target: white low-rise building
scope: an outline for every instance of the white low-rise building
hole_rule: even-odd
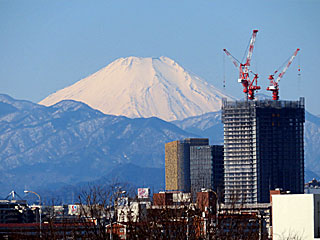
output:
[[[313,239],[320,239],[320,194],[282,194],[278,195],[272,195],[272,226],[273,238],[274,240],[287,239],[302,239],[306,240]]]

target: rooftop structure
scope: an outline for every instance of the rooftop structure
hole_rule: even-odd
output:
[[[25,200],[0,200],[0,224],[3,223],[25,223],[30,222],[35,220],[35,216],[34,212],[30,209]]]

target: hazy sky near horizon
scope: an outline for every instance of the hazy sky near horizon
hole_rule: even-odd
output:
[[[130,56],[149,57],[166,56],[176,61],[186,69],[198,75],[210,83],[229,94],[239,98],[243,97],[242,88],[237,81],[238,71],[232,64],[229,58],[225,57],[222,49],[226,48],[241,61],[254,28],[259,30],[252,60],[252,70],[260,75],[259,84],[263,89],[259,93],[272,94],[264,90],[269,85],[268,76],[286,61],[298,47],[302,49],[280,82],[280,99],[297,99],[301,96],[306,97],[306,109],[315,114],[320,115],[320,81],[319,76],[320,58],[320,0],[299,0],[227,1],[201,0],[196,1],[168,0],[116,0],[112,1],[104,0],[32,0],[28,1],[0,0],[0,92],[16,98],[38,102],[50,94],[72,84],[106,66],[117,58]],[[298,76],[298,65],[301,65],[301,77]],[[225,75],[226,87],[222,88]]]

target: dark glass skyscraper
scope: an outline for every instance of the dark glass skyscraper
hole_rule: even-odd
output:
[[[200,192],[202,188],[214,190],[215,192],[223,190],[223,146],[213,145],[215,146],[211,146],[194,146],[190,147],[190,169],[191,191],[194,193]]]

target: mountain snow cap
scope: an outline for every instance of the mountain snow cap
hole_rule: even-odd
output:
[[[107,114],[127,116],[131,118],[146,117],[150,117],[154,116],[167,121],[180,120],[189,117],[220,110],[221,106],[222,98],[233,99],[191,72],[187,71],[173,60],[167,57],[152,58],[132,57],[120,58],[111,63],[97,72],[79,81],[74,84],[52,94],[39,103],[47,106],[52,105],[62,100],[70,99],[83,102],[94,108],[99,110]]]

